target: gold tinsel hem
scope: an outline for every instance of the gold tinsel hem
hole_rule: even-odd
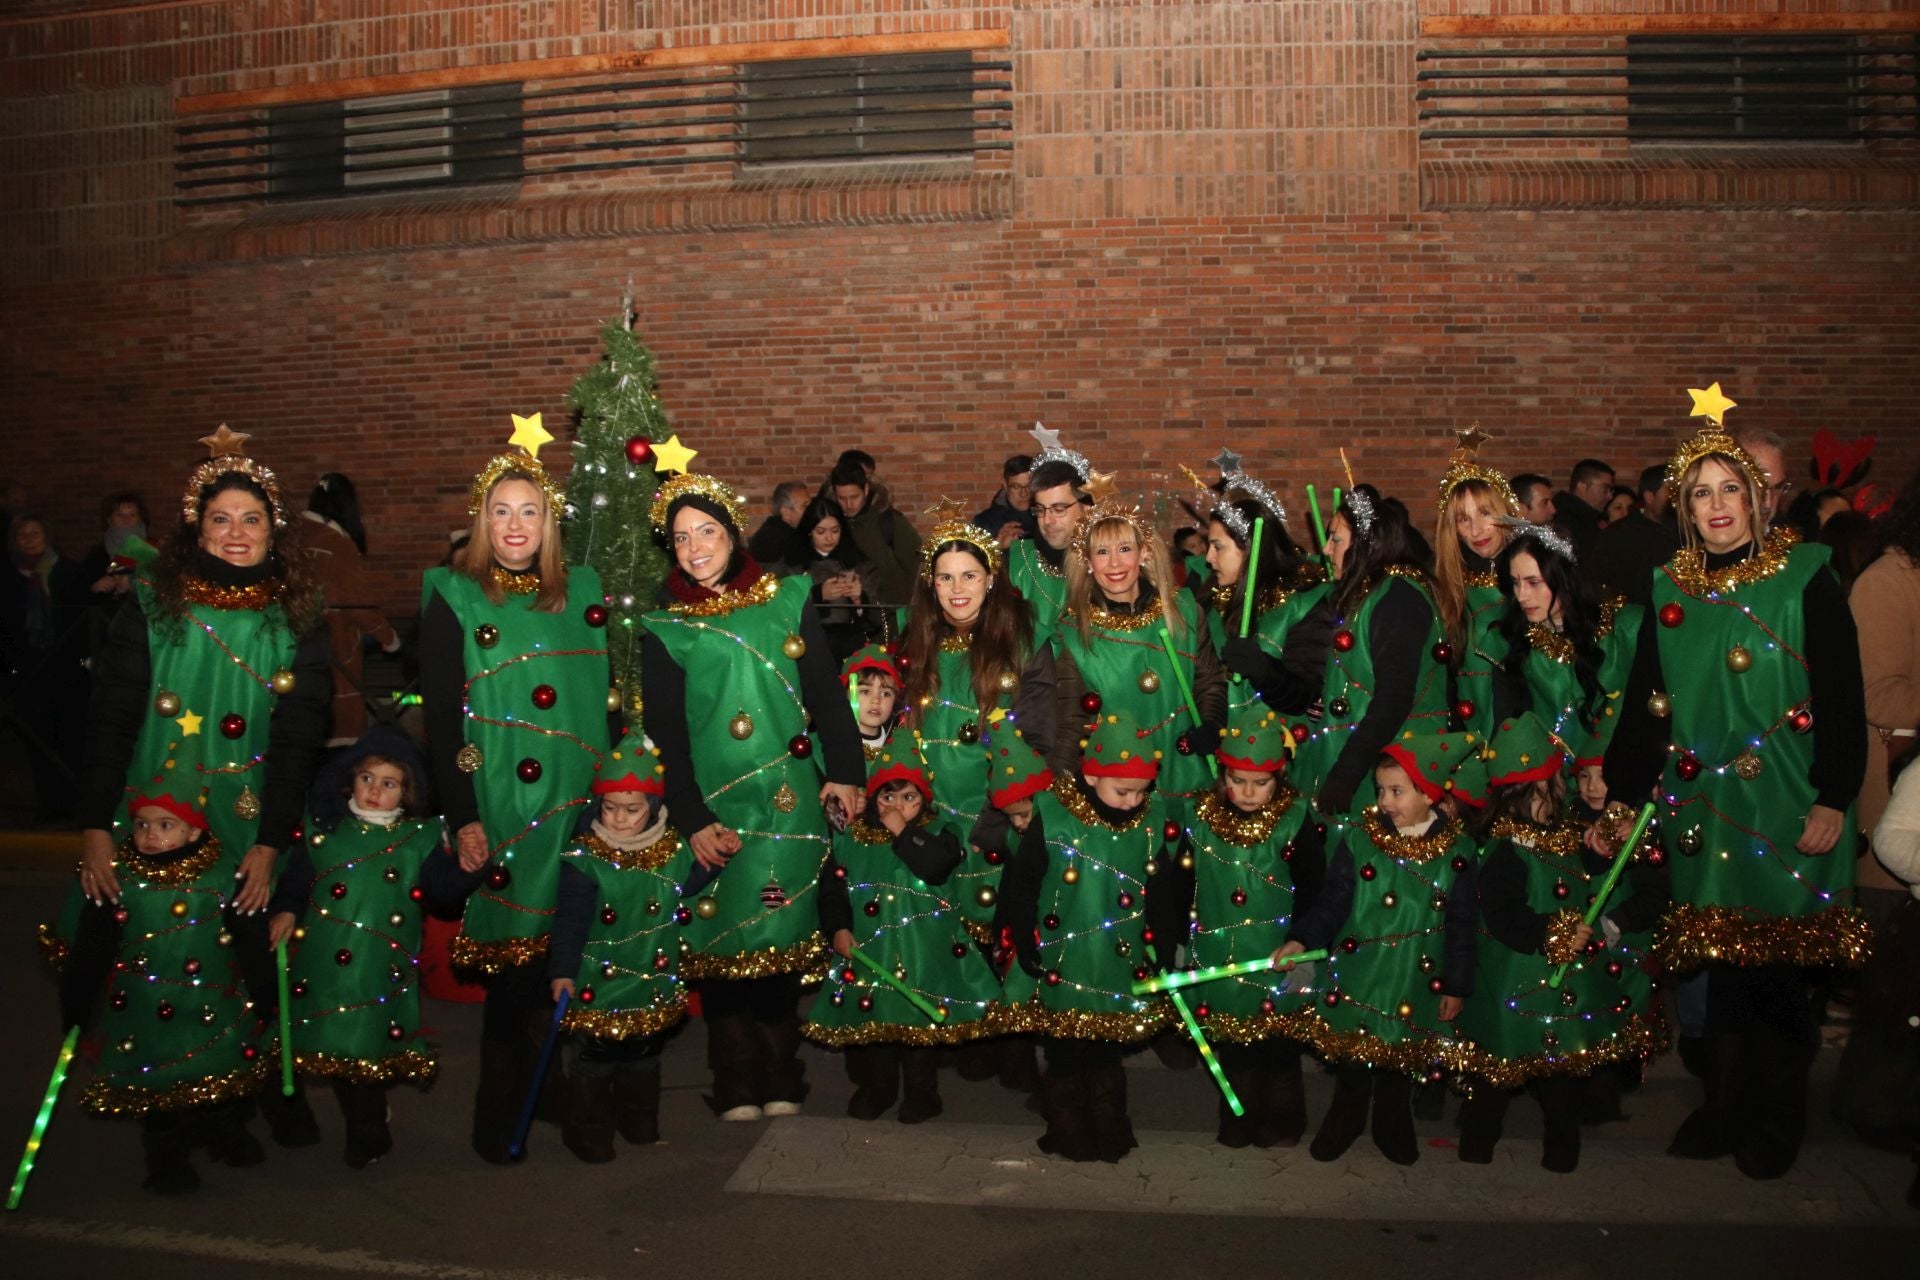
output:
[[[209,833],[194,852],[169,860],[148,857],[134,851],[131,834],[123,840],[116,852],[114,863],[116,870],[135,880],[151,885],[171,887],[192,883],[200,878],[221,857],[222,849],[220,841]]]
[[[807,972],[819,968],[829,952],[817,934],[783,949],[775,948],[721,955],[693,952],[680,956],[677,971],[683,981],[753,979],[795,972]]]
[[[1055,798],[1077,821],[1096,830],[1104,830],[1119,833],[1129,832],[1139,827],[1146,818],[1149,806],[1143,805],[1125,822],[1117,825],[1109,822],[1100,815],[1082,792],[1073,776],[1063,775],[1055,779],[1052,789]]]
[[[1449,819],[1439,831],[1421,836],[1405,836],[1396,831],[1381,817],[1378,808],[1369,808],[1359,821],[1365,834],[1381,852],[1395,859],[1416,863],[1431,862],[1447,854],[1464,829],[1462,820],[1457,817]]]
[[[56,972],[63,968],[71,950],[67,943],[55,935],[51,926],[44,923],[36,926],[36,944],[44,962]]]
[[[1563,856],[1577,855],[1584,846],[1584,827],[1570,819],[1561,822],[1550,828],[1543,828],[1504,814],[1488,828],[1488,835],[1495,839],[1506,839],[1523,848]]]
[[[1220,799],[1215,792],[1210,791],[1204,794],[1196,807],[1196,817],[1216,835],[1228,843],[1241,848],[1255,847],[1266,842],[1281,819],[1291,809],[1298,793],[1285,782],[1280,782],[1274,799],[1253,814],[1245,814]]]
[[[1169,1004],[1156,1000],[1137,1013],[1101,1013],[1049,1009],[1035,1001],[1015,1005],[995,1004],[983,1020],[989,1034],[1020,1034],[1035,1033],[1062,1039],[1096,1040],[1129,1044],[1145,1042],[1174,1021]]]
[[[454,935],[449,944],[449,956],[454,967],[474,970],[490,975],[530,963],[547,955],[550,939],[545,933],[532,938],[515,938],[487,941],[478,940],[463,934]]]
[[[1343,1031],[1335,1029],[1315,1012],[1305,1011],[1299,1017],[1297,1028],[1288,1030],[1289,1036],[1307,1045],[1319,1056],[1330,1064],[1353,1063],[1424,1077],[1433,1065],[1444,1061],[1452,1042],[1438,1036],[1415,1034],[1400,1042],[1388,1043],[1365,1029]]]
[[[1655,1015],[1632,1014],[1616,1032],[1587,1049],[1559,1055],[1542,1052],[1517,1058],[1503,1058],[1480,1049],[1475,1043],[1463,1041],[1450,1045],[1443,1057],[1448,1070],[1481,1079],[1500,1089],[1517,1088],[1531,1080],[1544,1077],[1585,1077],[1608,1064],[1635,1059],[1645,1060],[1664,1050],[1668,1039],[1665,1023]]]
[[[1671,909],[1656,931],[1653,954],[1672,971],[1683,972],[1715,963],[1746,967],[1770,965],[1862,967],[1871,952],[1872,931],[1865,915],[1855,907],[1835,906],[1814,914],[1786,917],[1767,915],[1743,907],[1677,905]]]
[[[577,1001],[571,1002],[562,1023],[565,1030],[582,1033],[609,1040],[622,1040],[653,1035],[671,1028],[685,1019],[687,1011],[684,999],[678,999],[665,1005],[628,1009],[599,1009],[581,1006]]]
[[[283,581],[276,577],[246,586],[222,586],[189,574],[183,580],[180,588],[181,596],[188,604],[206,607],[221,611],[262,611],[277,600],[283,589]]]
[[[303,1073],[343,1079],[359,1084],[415,1083],[424,1088],[437,1076],[438,1064],[432,1056],[417,1050],[405,1050],[373,1060],[323,1053],[296,1053],[294,1059],[296,1070]]]
[[[113,1084],[102,1078],[89,1083],[81,1098],[83,1108],[98,1114],[137,1117],[154,1112],[168,1112],[218,1104],[251,1095],[259,1091],[271,1073],[278,1070],[277,1058],[263,1052],[248,1066],[222,1076],[182,1082],[161,1090]]]
[[[667,826],[655,842],[643,849],[629,851],[616,849],[597,836],[589,834],[580,840],[578,846],[582,852],[598,859],[621,871],[634,870],[650,871],[656,870],[674,858],[682,848],[680,836],[672,826]]]
[[[780,578],[767,572],[744,591],[723,591],[709,598],[695,602],[675,603],[668,606],[667,612],[677,617],[706,618],[723,616],[738,609],[765,604],[773,599],[778,589]]]
[[[1211,1041],[1238,1044],[1251,1044],[1277,1038],[1306,1042],[1309,1025],[1314,1019],[1313,1013],[1303,1011],[1242,1016],[1213,1011],[1203,1022],[1203,1030]],[[1190,1003],[1202,1003],[1196,999]]]
[[[1676,553],[1664,570],[1682,591],[1697,598],[1712,592],[1733,593],[1743,586],[1762,581],[1775,575],[1786,567],[1791,549],[1798,540],[1789,530],[1775,529],[1767,534],[1762,548],[1755,554],[1734,564],[1710,573],[1705,569],[1705,552],[1702,548],[1684,549]]]
[[[846,1047],[882,1044],[912,1047],[935,1047],[956,1045],[995,1035],[994,1029],[983,1018],[957,1024],[946,1023],[911,1026],[879,1022],[841,1027],[827,1027],[810,1021],[800,1028],[807,1039],[828,1048],[841,1049]]]

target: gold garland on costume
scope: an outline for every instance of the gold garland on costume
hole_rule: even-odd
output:
[[[1395,859],[1418,863],[1433,861],[1447,854],[1463,830],[1463,822],[1459,817],[1450,818],[1439,831],[1419,836],[1402,835],[1387,823],[1376,808],[1370,808],[1362,816],[1360,825],[1373,844],[1385,854]]]
[[[221,857],[222,847],[217,838],[208,835],[194,852],[169,861],[160,862],[134,851],[131,836],[123,840],[116,852],[114,865],[120,873],[147,884],[170,887],[191,883],[201,877]]]
[[[434,1058],[418,1050],[407,1050],[372,1061],[324,1053],[295,1053],[296,1071],[343,1079],[360,1084],[414,1083],[424,1087],[431,1084],[437,1075],[438,1065]]]
[[[43,923],[36,926],[36,943],[44,962],[56,972],[63,968],[70,953],[70,946],[55,934],[51,926]]]
[[[1561,1054],[1537,1053],[1515,1058],[1502,1058],[1486,1052],[1471,1042],[1456,1042],[1442,1054],[1447,1069],[1503,1089],[1517,1088],[1534,1079],[1551,1076],[1586,1077],[1607,1064],[1635,1059],[1645,1060],[1665,1050],[1669,1034],[1656,1004],[1645,1014],[1632,1014],[1619,1029],[1595,1045],[1582,1050]]]
[[[664,536],[669,534],[666,522],[669,509],[676,500],[688,496],[700,496],[723,508],[737,530],[745,524],[747,516],[746,505],[730,486],[712,476],[688,472],[674,475],[658,487],[649,511],[650,520],[657,532]]]
[[[1451,1042],[1430,1033],[1419,1033],[1399,1042],[1389,1043],[1363,1028],[1349,1031],[1337,1030],[1324,1021],[1314,1009],[1297,1014],[1298,1022],[1285,1034],[1304,1043],[1330,1064],[1356,1063],[1424,1078],[1431,1065],[1445,1057]]]
[[[1251,814],[1241,812],[1222,800],[1213,792],[1204,793],[1196,807],[1196,817],[1225,842],[1242,848],[1251,848],[1266,842],[1281,819],[1291,808],[1297,797],[1297,791],[1281,781],[1273,800]]]
[[[596,1009],[572,1001],[561,1022],[566,1031],[587,1034],[610,1040],[621,1040],[652,1035],[666,1030],[685,1020],[687,1011],[684,999],[678,998],[669,1003],[634,1009]]]
[[[1137,1013],[1102,1013],[1047,1009],[1036,997],[1018,1005],[997,1004],[989,1012],[985,1021],[991,1034],[1041,1034],[1061,1039],[1097,1040],[1127,1044],[1140,1043],[1150,1039],[1174,1020],[1171,1011],[1165,1000],[1155,1000]]]
[[[971,647],[971,632],[957,632],[943,636],[939,642],[939,651],[945,653],[956,653],[969,652]]]
[[[622,871],[634,870],[653,871],[664,865],[680,852],[683,844],[677,830],[671,826],[666,826],[656,841],[642,849],[628,850],[616,849],[596,835],[588,834],[581,839],[578,846],[583,853],[594,857]]]
[[[495,975],[509,968],[516,968],[547,956],[550,938],[545,934],[530,938],[515,938],[492,941],[480,941],[463,934],[456,934],[449,942],[449,958],[455,967],[473,970],[489,975]]]
[[[1584,829],[1575,822],[1562,822],[1550,828],[1544,828],[1508,815],[1502,815],[1488,829],[1488,837],[1494,839],[1507,839],[1524,848],[1565,856],[1578,854],[1584,845]]]
[[[895,838],[893,834],[882,826],[874,826],[863,817],[854,819],[846,828],[846,833],[858,843],[870,846],[891,845]]]
[[[1762,914],[1738,907],[1678,904],[1669,911],[1656,930],[1653,952],[1671,971],[1682,972],[1710,964],[1750,967],[1773,965],[1862,967],[1871,953],[1872,931],[1865,914],[1855,907],[1837,905],[1810,915],[1783,917]]]
[[[668,613],[682,617],[705,618],[724,616],[737,609],[766,604],[774,598],[779,586],[779,579],[775,574],[765,573],[746,589],[739,591],[721,591],[711,598],[695,602],[676,602],[668,606]]]
[[[1161,598],[1157,592],[1145,608],[1130,614],[1113,613],[1095,604],[1089,604],[1087,615],[1089,625],[1113,632],[1134,632],[1158,625],[1162,621],[1163,611]],[[1066,616],[1074,616],[1076,611],[1069,609]]]
[[[1569,907],[1556,911],[1549,919],[1542,948],[1543,953],[1547,960],[1555,965],[1570,964],[1581,956],[1582,946],[1575,941],[1578,931],[1585,923],[1582,913]]]
[[[1246,1017],[1215,1011],[1206,1020],[1204,1029],[1210,1041],[1240,1044],[1253,1044],[1276,1037],[1302,1039],[1314,1017],[1310,1012],[1262,1013]]]
[[[494,564],[490,569],[490,580],[493,586],[506,595],[527,595],[537,593],[541,587],[540,575],[536,570],[514,571]]]
[[[209,1106],[249,1096],[259,1091],[270,1074],[277,1069],[277,1058],[263,1053],[250,1065],[224,1075],[196,1081],[185,1081],[159,1091],[111,1084],[103,1079],[95,1079],[84,1090],[81,1101],[84,1108],[98,1114],[138,1118],[153,1112],[169,1112]]]
[[[264,609],[276,601],[284,588],[284,581],[276,576],[248,586],[223,586],[188,574],[182,581],[180,594],[188,605],[202,606],[221,611],[256,611]]]
[[[1130,832],[1141,825],[1147,815],[1147,806],[1143,805],[1125,823],[1113,824],[1101,816],[1070,776],[1057,777],[1052,788],[1055,798],[1075,819],[1085,825],[1118,833]]]
[[[1466,572],[1463,576],[1463,583],[1466,588],[1494,589],[1498,588],[1498,574],[1496,569],[1488,569],[1483,571]]]
[[[1563,665],[1571,665],[1575,657],[1575,647],[1572,640],[1544,623],[1531,623],[1527,633],[1529,644],[1533,651],[1550,660]]]
[[[732,980],[759,978],[795,972],[811,972],[817,970],[829,952],[819,935],[815,934],[784,949],[778,948],[726,955],[717,955],[692,952],[681,956],[677,972],[683,980],[719,979]]]
[[[956,1045],[996,1034],[983,1018],[964,1022],[921,1025],[908,1025],[878,1022],[832,1027],[809,1022],[802,1029],[802,1034],[815,1043],[831,1048],[884,1044],[911,1047],[934,1047]]]
[[[1736,563],[1710,572],[1705,568],[1705,550],[1699,547],[1678,551],[1665,570],[1681,590],[1696,598],[1703,597],[1711,592],[1733,593],[1743,586],[1762,581],[1782,571],[1787,565],[1789,553],[1798,540],[1797,534],[1788,529],[1776,529],[1768,532],[1761,550]]]

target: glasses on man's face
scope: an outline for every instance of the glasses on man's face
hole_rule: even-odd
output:
[[[1030,483],[1014,482],[1008,482],[1005,487],[1009,495],[1019,494],[1024,495],[1030,492],[1031,487]]]
[[[1074,502],[1043,504],[1035,508],[1038,513],[1054,517],[1064,516],[1076,510],[1080,504]]]

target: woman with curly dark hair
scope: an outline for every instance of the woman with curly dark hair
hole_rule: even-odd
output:
[[[206,821],[238,883],[224,908],[237,962],[258,1015],[271,1020],[278,1003],[264,910],[275,879],[276,860],[294,835],[323,736],[331,693],[321,596],[307,557],[293,538],[274,472],[241,453],[247,436],[223,428],[203,440],[212,456],[195,469],[184,488],[179,529],[141,568],[94,665],[94,691],[87,729],[88,761],[80,795],[80,891],[95,903],[121,898],[118,847],[129,829],[127,798],[155,785],[204,795]],[[316,1143],[319,1135],[302,1096],[288,1101],[271,1089],[262,1101],[276,1140],[285,1147]],[[259,1146],[241,1132],[218,1157],[236,1165],[258,1161]],[[149,1136],[149,1146],[184,1143],[184,1130]],[[263,1075],[272,1060],[259,1056]]]

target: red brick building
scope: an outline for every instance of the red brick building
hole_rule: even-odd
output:
[[[366,497],[382,596],[403,610],[463,509],[466,481],[516,410],[558,421],[629,276],[675,426],[708,467],[758,494],[790,474],[814,479],[842,446],[866,446],[910,511],[945,493],[983,503],[1036,418],[1142,491],[1229,443],[1286,490],[1336,483],[1342,445],[1357,472],[1424,507],[1454,429],[1479,420],[1500,466],[1553,472],[1590,453],[1628,471],[1660,458],[1685,423],[1686,387],[1717,379],[1742,406],[1732,420],[1781,429],[1803,465],[1814,428],[1880,435],[1878,479],[1898,482],[1920,461],[1912,390],[1920,362],[1920,154],[1914,143],[1916,9],[1906,0],[1300,0],[1225,3],[912,0],[146,0],[24,0],[1,18],[0,364],[11,418],[6,462],[74,549],[91,540],[96,495],[129,484],[170,508],[200,433],[228,421],[301,493],[323,467],[349,471]],[[353,140],[365,122],[422,129]],[[470,140],[509,135],[511,155]]]

